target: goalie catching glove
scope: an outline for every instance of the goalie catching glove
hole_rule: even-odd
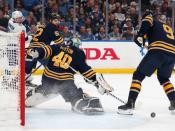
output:
[[[34,59],[39,57],[39,54],[37,50],[29,49],[27,50],[27,54],[33,58]]]
[[[113,87],[110,86],[105,80],[102,74],[98,74],[97,72],[96,77],[96,81],[94,82],[96,87],[97,87],[98,92],[102,95],[106,93],[114,91]]]

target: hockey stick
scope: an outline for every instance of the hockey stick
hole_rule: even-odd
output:
[[[26,82],[28,78],[35,72],[43,65],[41,64],[31,72],[25,79]]]
[[[71,70],[80,75],[87,81],[95,86],[95,83],[90,80],[82,75],[82,74],[75,69],[71,66],[66,63],[64,64],[69,67]],[[124,104],[127,104],[125,102],[110,92],[108,91],[107,90],[106,94],[109,95],[119,101]]]

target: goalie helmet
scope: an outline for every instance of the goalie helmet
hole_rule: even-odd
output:
[[[82,45],[82,43],[80,39],[76,37],[77,38],[73,38],[65,42],[65,45],[70,45],[74,46],[78,48]]]

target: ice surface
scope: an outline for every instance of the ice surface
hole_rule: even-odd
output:
[[[117,107],[122,104],[122,103],[110,96],[98,94],[97,90],[91,85],[85,83],[82,77],[77,75],[76,78],[76,84],[84,89],[88,93],[93,96],[98,96],[102,103],[105,111],[104,115],[90,116],[74,113],[71,111],[71,107],[69,103],[65,103],[61,95],[55,98],[34,108],[30,108],[26,109],[26,126],[24,127],[8,126],[0,127],[0,131],[47,131],[70,130],[79,130],[84,131],[86,130],[91,131],[95,130],[96,131],[110,131],[108,130],[133,131],[173,131],[175,128],[175,114],[173,115],[169,112],[168,108],[169,104],[168,100],[162,88],[159,84],[155,75],[149,78],[147,78],[143,81],[141,94],[140,92],[136,105],[136,109],[133,116],[126,116],[117,114]],[[129,88],[130,87],[132,75],[112,74],[105,74],[104,77],[115,89],[115,95],[123,100],[127,100]],[[40,84],[40,76],[35,76],[34,83]],[[155,112],[157,117],[153,118],[150,117],[151,112]],[[174,73],[171,80],[175,86],[175,75]]]

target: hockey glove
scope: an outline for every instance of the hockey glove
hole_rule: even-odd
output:
[[[143,36],[138,34],[138,35],[135,36],[134,41],[139,47],[143,47],[145,44],[145,40]]]
[[[104,79],[102,74],[96,74],[96,80],[97,80],[95,84],[95,85],[97,88],[98,92],[102,95],[106,93],[111,92],[114,90],[113,87],[110,86]]]
[[[33,58],[34,59],[39,57],[39,54],[37,50],[29,49],[28,51],[27,49],[27,54]]]

